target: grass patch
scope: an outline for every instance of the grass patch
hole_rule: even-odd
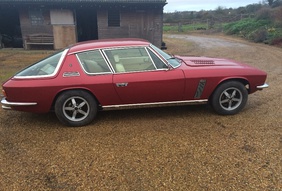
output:
[[[244,19],[239,21],[227,24],[224,26],[224,30],[226,34],[231,35],[236,35],[244,38],[254,42],[260,42],[273,45],[276,45],[282,42],[282,28],[277,26],[272,22],[269,20],[264,19],[248,18],[249,19]]]

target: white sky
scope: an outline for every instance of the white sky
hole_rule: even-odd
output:
[[[191,11],[210,10],[214,10],[220,6],[222,7],[229,8],[236,8],[247,5],[262,2],[259,0],[167,0],[168,5],[165,5],[164,10],[164,12],[186,11]]]

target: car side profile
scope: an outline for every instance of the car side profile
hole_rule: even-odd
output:
[[[141,107],[180,104],[203,104],[210,103],[217,114],[224,115],[232,115],[241,111],[245,107],[249,94],[268,87],[265,82],[267,74],[259,69],[234,61],[218,58],[171,56],[145,40],[139,39],[109,39],[84,42],[69,47],[20,71],[2,85],[4,97],[1,101],[3,109],[9,109],[28,112],[43,113],[54,111],[61,122],[68,126],[83,126],[92,122],[99,110],[134,107]]]

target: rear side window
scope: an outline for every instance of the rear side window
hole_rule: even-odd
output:
[[[54,76],[58,70],[60,65],[61,65],[64,58],[68,50],[67,48],[66,50],[59,52],[36,63],[28,67],[15,75],[15,78],[34,78],[47,77]]]
[[[91,74],[100,74],[111,73],[111,71],[108,65],[105,60],[101,54],[102,53],[98,50],[94,50],[96,51],[91,51],[80,53],[77,54],[77,57],[83,68],[86,73]]]

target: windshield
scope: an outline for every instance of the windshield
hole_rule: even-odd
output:
[[[181,65],[181,61],[175,57],[170,55],[165,52],[161,50],[157,47],[151,44],[151,47],[157,52],[164,58],[166,59],[173,68],[176,68],[180,66]]]
[[[42,77],[47,77],[55,75],[67,51],[68,50],[63,50],[65,51],[61,51],[34,64],[26,68],[20,72],[15,75],[15,78],[28,78],[33,77],[31,78],[37,77],[35,78]]]

